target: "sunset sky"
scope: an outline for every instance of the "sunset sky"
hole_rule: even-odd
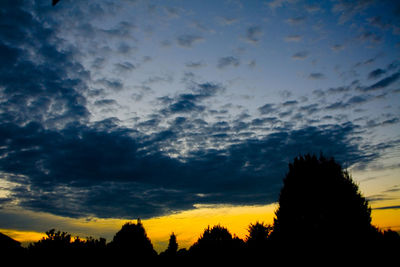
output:
[[[221,224],[240,237],[245,238],[249,224],[258,221],[272,223],[279,193],[289,162],[298,155],[312,153],[333,157],[349,171],[372,207],[373,225],[400,231],[400,4],[390,0],[325,1],[279,0],[266,1],[246,0],[183,0],[167,1],[121,0],[61,1],[53,7],[50,0],[1,0],[0,8],[0,231],[22,242],[35,241],[53,227],[80,236],[106,237],[109,242],[125,221],[141,218],[150,238],[158,251],[165,249],[170,233],[175,232],[180,247],[189,247],[208,225]]]

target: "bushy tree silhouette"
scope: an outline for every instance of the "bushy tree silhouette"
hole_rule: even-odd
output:
[[[225,227],[218,225],[211,228],[208,226],[198,240],[191,246],[189,251],[190,255],[199,258],[206,258],[221,259],[229,257],[239,256],[244,246],[244,241],[236,237],[232,237],[231,233]]]
[[[279,197],[279,204],[274,222],[273,239],[282,241],[286,243],[297,244],[301,243],[317,247],[340,244],[342,245],[351,246],[373,240],[376,230],[371,224],[371,210],[366,199],[361,194],[356,183],[352,179],[347,171],[342,169],[340,165],[332,159],[327,159],[321,155],[318,159],[315,155],[306,155],[295,158],[293,163],[289,164],[289,171],[284,180],[284,184]]]
[[[139,218],[137,223],[127,223],[122,226],[121,230],[117,232],[112,241],[108,245],[110,252],[116,255],[122,260],[126,258],[141,259],[148,258],[152,258],[157,255],[149,238]]]
[[[268,248],[267,247],[269,242],[269,235],[270,235],[273,228],[269,225],[264,224],[264,223],[257,222],[254,224],[250,224],[248,231],[249,233],[246,238],[246,244],[248,249],[256,253],[259,253],[263,251]]]
[[[35,243],[31,244],[30,243],[29,250],[34,251],[45,251],[49,252],[49,251],[53,253],[58,252],[70,250],[72,248],[71,241],[71,235],[66,232],[57,231],[54,229],[52,229],[46,232],[47,236],[42,238],[42,239]]]
[[[56,231],[54,228],[46,232],[47,236],[36,242],[29,245],[28,249],[28,253],[32,259],[39,261],[45,257],[49,263],[60,260],[58,259],[64,259],[63,263],[68,264],[78,260],[82,263],[90,263],[92,264],[100,262],[105,258],[106,244],[106,239],[102,238],[96,239],[89,237],[82,239],[78,237],[73,237],[67,232]]]

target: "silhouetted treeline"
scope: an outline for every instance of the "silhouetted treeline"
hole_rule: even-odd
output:
[[[287,262],[315,259],[332,261],[346,259],[350,259],[359,263],[371,260],[381,260],[393,258],[400,253],[400,237],[397,232],[390,230],[381,231],[371,224],[371,209],[348,172],[332,159],[308,155],[295,158],[289,167],[279,198],[279,204],[273,226],[259,222],[249,225],[248,234],[244,240],[230,233],[227,228],[220,225],[208,226],[193,245],[189,248],[179,248],[179,241],[173,232],[170,237],[167,249],[159,254],[156,253],[140,219],[135,223],[126,223],[108,244],[104,238],[97,239],[89,237],[85,238],[73,237],[65,232],[51,230],[46,233],[46,237],[24,248],[17,242],[0,233],[0,254],[19,260],[47,260],[49,264],[55,261],[65,263],[78,262],[88,264],[104,264],[150,262],[190,264],[194,263],[220,261],[227,263],[260,262]]]

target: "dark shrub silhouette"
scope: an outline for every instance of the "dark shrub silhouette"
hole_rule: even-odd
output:
[[[96,239],[89,237],[82,239],[78,237],[73,238],[71,235],[66,232],[56,231],[54,228],[46,232],[47,236],[36,242],[29,245],[28,250],[28,254],[30,258],[39,261],[43,258],[49,259],[49,262],[63,258],[65,263],[71,263],[78,260],[82,263],[98,263],[105,259],[106,243],[106,239],[102,238]]]
[[[108,245],[110,252],[120,259],[123,260],[127,258],[132,259],[137,259],[152,258],[157,255],[149,238],[139,218],[137,223],[128,223],[124,224],[119,232],[117,232],[112,241]]]
[[[236,237],[232,237],[231,233],[226,228],[219,225],[217,225],[212,228],[208,226],[198,240],[193,244],[189,250],[190,255],[196,258],[209,259],[209,258],[218,259],[223,259],[227,257],[238,257],[242,252],[244,245],[244,241]]]
[[[268,247],[268,246],[270,242],[269,237],[272,231],[272,226],[264,224],[264,223],[257,222],[254,224],[250,224],[249,228],[248,229],[249,233],[246,238],[246,243],[248,251],[249,251],[254,254],[263,254]]]
[[[279,197],[279,204],[274,222],[274,229],[271,236],[275,241],[296,246],[300,244],[310,246],[314,248],[323,248],[328,245],[333,247],[340,243],[341,248],[353,246],[356,244],[365,246],[369,242],[373,241],[377,231],[371,224],[371,210],[366,199],[360,193],[358,187],[354,182],[347,171],[343,170],[339,164],[332,159],[326,159],[321,155],[319,159],[315,156],[307,155],[295,158],[293,163],[289,164],[289,171],[284,180],[284,184]]]
[[[390,229],[389,229],[382,232],[380,232],[380,239],[378,243],[379,249],[380,254],[389,256],[390,257],[398,257],[398,255],[400,251],[400,234]]]
[[[58,253],[65,252],[72,249],[71,239],[71,235],[66,232],[57,231],[57,233],[54,228],[46,232],[47,237],[43,237],[42,239],[35,243],[29,245],[29,250],[37,253],[44,252]]]

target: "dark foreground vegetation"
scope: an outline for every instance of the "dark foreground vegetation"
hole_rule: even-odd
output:
[[[249,225],[247,237],[243,240],[231,234],[225,227],[218,225],[206,228],[203,233],[189,249],[179,248],[176,236],[171,234],[168,247],[164,252],[157,254],[140,220],[135,223],[126,223],[115,235],[112,241],[107,243],[105,239],[84,238],[86,239],[74,238],[68,233],[52,230],[46,232],[47,236],[23,249],[19,243],[0,233],[0,253],[2,259],[8,258],[26,263],[41,262],[46,265],[67,264],[81,265],[112,264],[136,265],[134,263],[164,263],[194,265],[201,263],[225,263],[236,264],[257,263],[261,266],[279,262],[295,262],[293,263],[316,261],[324,265],[334,262],[348,262],[367,263],[373,260],[381,263],[386,260],[396,259],[400,252],[400,237],[398,233],[391,230],[382,231],[371,224],[371,209],[347,171],[344,170],[332,159],[307,155],[295,159],[290,165],[279,198],[279,205],[273,225],[267,225],[259,222]]]

